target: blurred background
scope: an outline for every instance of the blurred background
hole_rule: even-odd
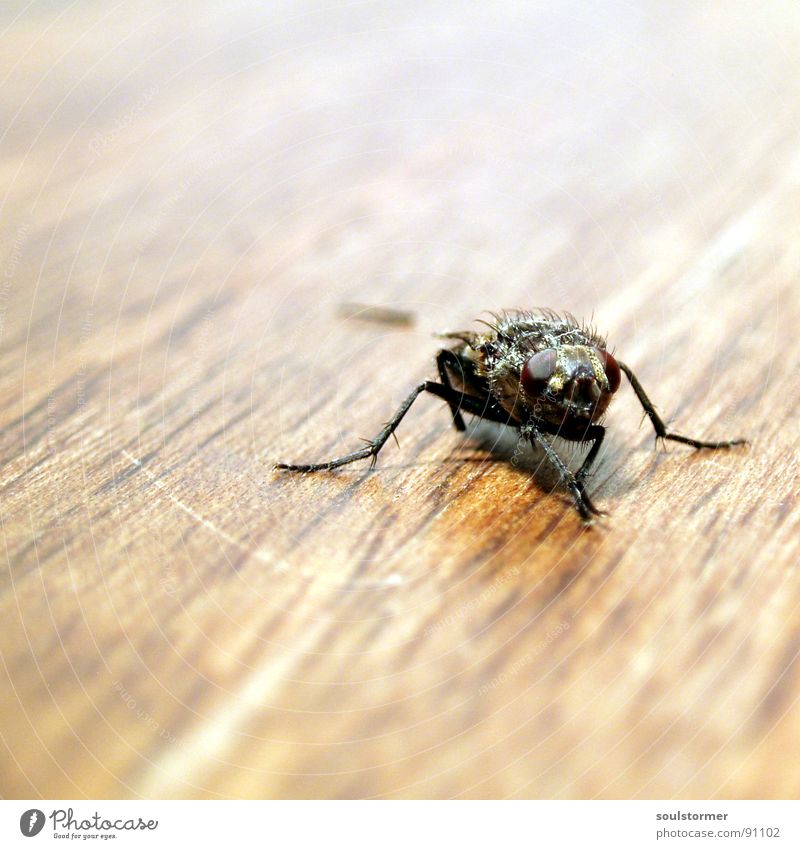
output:
[[[0,793],[5,797],[782,797],[800,791],[797,456],[800,180],[800,9],[792,2],[359,2],[56,2],[4,3],[0,15],[0,358],[1,677]],[[437,400],[418,401],[371,474],[359,467],[307,478],[274,475],[275,460],[318,460],[351,450],[376,432],[416,382],[433,373],[437,331],[468,328],[485,310],[552,307],[595,322],[678,431],[701,437],[750,437],[750,450],[697,455],[678,446],[660,454],[632,392],[623,389],[608,415],[609,434],[589,489],[610,520],[587,531],[553,483],[492,456],[480,434],[456,435]],[[350,302],[410,311],[412,327],[359,321],[340,310]]]

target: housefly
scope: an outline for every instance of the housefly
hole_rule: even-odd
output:
[[[306,464],[276,464],[276,469],[298,472],[329,470],[369,457],[374,466],[377,456],[417,398],[427,391],[448,403],[456,430],[465,431],[464,414],[514,427],[522,438],[541,450],[573,498],[575,507],[585,521],[602,514],[586,491],[585,482],[601,448],[606,430],[602,422],[609,404],[619,387],[624,373],[655,430],[656,439],[670,440],[701,449],[721,449],[743,444],[747,440],[704,441],[669,431],[633,371],[609,351],[605,339],[570,315],[547,310],[509,311],[492,315],[492,320],[480,322],[486,329],[438,334],[455,343],[439,351],[436,357],[439,380],[424,380],[411,392],[382,430],[360,450],[328,461]],[[548,436],[591,445],[578,471],[573,473],[557,453]]]

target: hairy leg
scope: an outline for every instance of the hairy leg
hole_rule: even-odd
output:
[[[668,431],[665,424],[658,414],[653,404],[650,400],[642,386],[630,368],[620,361],[619,368],[625,373],[645,412],[650,419],[656,432],[656,437],[689,445],[695,448],[706,448],[711,449],[728,448],[733,446],[747,444],[747,440],[739,439],[720,441],[705,441],[685,436]]]
[[[551,464],[555,468],[563,482],[572,495],[576,508],[584,520],[589,520],[594,515],[602,515],[602,511],[595,507],[584,488],[582,478],[580,480],[569,469],[549,442],[545,439],[542,431],[534,423],[530,422],[521,428],[521,433],[531,440],[532,445],[540,447]],[[595,448],[598,444],[597,440],[590,453],[597,457]]]
[[[379,433],[362,449],[332,460],[308,464],[295,464],[277,463],[274,468],[281,470],[303,472],[311,472],[334,469],[347,464],[371,457],[374,464],[381,449],[396,429],[403,418],[420,394],[427,392],[445,400],[452,409],[460,410],[479,417],[508,424],[508,415],[499,413],[488,397],[483,399],[465,395],[452,387],[440,384],[433,381],[425,381],[417,386],[404,401],[394,415]]]

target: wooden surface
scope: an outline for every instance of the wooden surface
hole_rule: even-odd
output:
[[[797,567],[800,278],[800,11],[795,3],[497,3],[223,4],[36,3],[3,5],[0,282],[2,783],[4,797],[780,797],[800,794],[800,574]],[[727,453],[659,452],[627,385],[608,411],[609,434],[589,489],[612,516],[589,531],[548,480],[487,450],[496,432],[454,433],[442,403],[427,397],[416,404],[372,474],[361,466],[307,478],[274,475],[273,461],[327,458],[374,434],[414,383],[433,373],[434,331],[467,327],[485,310],[516,306],[567,309],[597,322],[676,428],[699,437],[750,437],[753,447]],[[413,310],[417,323],[406,328],[343,319],[339,305],[354,302]]]

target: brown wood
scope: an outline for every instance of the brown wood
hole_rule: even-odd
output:
[[[2,20],[2,217],[0,299],[2,517],[2,795],[6,797],[780,797],[800,794],[800,597],[797,445],[800,402],[799,10],[791,4],[608,2],[597,4],[373,3],[337,6],[241,3],[52,4]],[[626,383],[608,413],[609,434],[589,489],[611,518],[588,531],[551,482],[486,451],[493,431],[456,435],[441,401],[418,400],[371,474],[362,466],[304,478],[274,474],[274,460],[317,460],[350,450],[377,431],[414,384],[434,373],[435,331],[468,327],[485,310],[516,306],[566,309],[595,321],[677,430],[703,438],[749,436],[750,449],[698,454],[677,444],[660,453]],[[345,318],[340,306],[351,302],[414,311],[413,328]]]

